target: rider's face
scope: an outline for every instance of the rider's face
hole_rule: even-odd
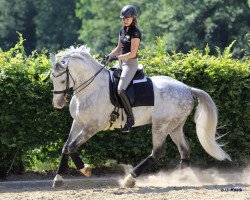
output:
[[[126,26],[130,26],[131,25],[133,21],[133,17],[128,17],[130,18],[125,18],[121,19],[123,20],[123,25]]]

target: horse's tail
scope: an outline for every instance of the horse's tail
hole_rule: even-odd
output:
[[[225,152],[223,150],[220,145],[216,142],[216,138],[215,137],[218,118],[218,115],[216,106],[210,95],[200,89],[192,88],[191,89],[193,96],[198,98],[198,105],[196,109],[195,116],[196,130],[198,138],[202,146],[208,154],[209,154],[213,157],[219,160],[223,160],[227,159],[231,161],[231,159],[229,155]]]

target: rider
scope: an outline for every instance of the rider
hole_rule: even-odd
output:
[[[120,79],[117,90],[119,96],[122,102],[125,112],[127,116],[127,122],[121,132],[129,132],[134,124],[134,118],[131,105],[129,100],[125,92],[126,89],[133,78],[138,68],[137,52],[140,44],[141,38],[141,33],[137,25],[137,12],[135,7],[131,5],[125,5],[120,12],[120,17],[123,21],[123,25],[120,30],[119,35],[118,44],[116,48],[107,56],[109,61],[119,60],[119,64],[118,68],[122,68],[122,71]],[[119,55],[120,51],[123,53]]]

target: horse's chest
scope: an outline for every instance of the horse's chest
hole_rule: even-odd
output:
[[[84,112],[86,115],[88,111],[89,112],[94,108],[93,103],[90,98],[87,98],[86,101],[83,101],[81,102],[77,100],[71,102],[70,109],[71,116],[75,119],[81,117],[81,119],[84,115]]]

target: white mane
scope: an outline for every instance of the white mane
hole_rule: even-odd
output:
[[[76,48],[73,46],[72,46],[69,48],[63,51],[58,53],[57,55],[56,53],[56,58],[61,57],[70,57],[68,56],[74,57],[78,57],[82,58],[84,54],[92,55],[90,53],[90,49],[85,46],[86,45],[81,45],[80,47],[76,47]]]

